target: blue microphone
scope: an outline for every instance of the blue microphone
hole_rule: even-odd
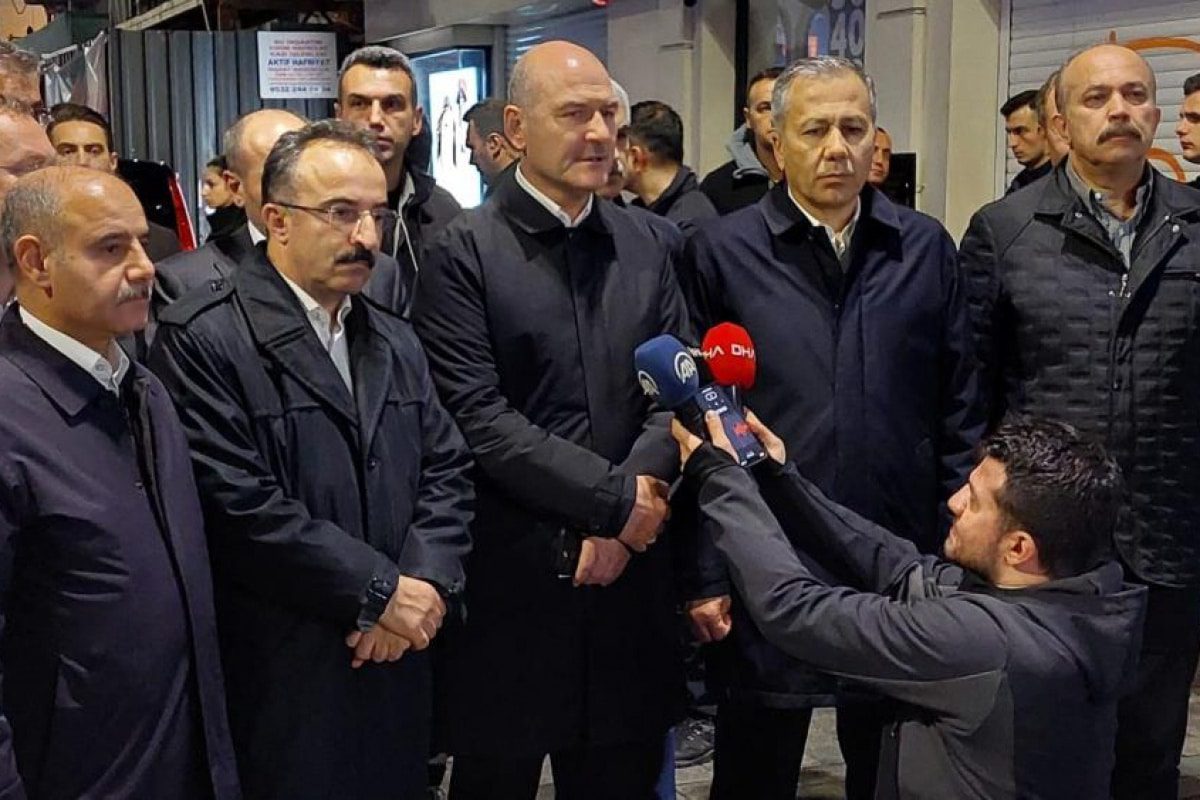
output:
[[[678,339],[668,334],[664,334],[646,341],[635,350],[634,361],[638,379],[644,393],[666,408],[672,410],[679,410],[691,400],[699,389],[698,369],[695,361],[688,351]]]
[[[670,335],[663,334],[645,342],[635,350],[635,365],[639,382],[644,392],[662,406],[673,411],[681,423],[695,434],[705,439],[709,438],[704,419],[706,411],[712,411],[718,415],[727,436],[738,455],[737,461],[746,467],[766,458],[765,446],[753,435],[740,411],[730,400],[722,387],[712,384],[700,388],[697,364],[692,356],[679,340]]]

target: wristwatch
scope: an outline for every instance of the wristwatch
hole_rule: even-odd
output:
[[[396,580],[384,578],[374,577],[369,583],[360,600],[361,606],[357,621],[358,630],[365,632],[374,627],[395,592]]]

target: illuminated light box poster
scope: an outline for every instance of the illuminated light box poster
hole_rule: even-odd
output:
[[[471,154],[467,146],[467,125],[462,116],[479,100],[478,69],[469,67],[429,73],[429,101],[426,107],[426,123],[431,127],[432,139],[431,163],[433,176],[440,186],[450,192],[463,207],[473,207],[481,202],[479,173],[470,163]]]
[[[336,98],[337,84],[336,34],[331,32],[257,32],[260,98],[265,99],[291,99]]]

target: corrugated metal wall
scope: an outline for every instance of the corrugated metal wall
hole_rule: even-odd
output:
[[[264,107],[286,108],[312,119],[322,119],[333,114],[333,100],[263,100],[259,98],[256,31],[219,32],[159,31],[117,31],[110,43],[108,63],[110,96],[115,143],[121,156],[164,162],[172,166],[179,176],[193,221],[198,223],[202,216],[197,184],[205,163],[220,151],[222,132],[242,114]]]

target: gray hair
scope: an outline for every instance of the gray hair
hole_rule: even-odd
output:
[[[772,95],[772,120],[777,130],[782,128],[792,84],[797,78],[824,79],[850,74],[861,80],[867,90],[872,124],[876,120],[877,110],[877,100],[874,82],[859,65],[845,58],[834,56],[820,56],[816,57],[799,59],[788,66],[776,81]]]
[[[14,74],[28,76],[36,76],[40,70],[40,56],[20,48],[8,41],[0,41],[0,75],[7,74]]]
[[[281,195],[292,190],[296,168],[304,152],[318,143],[334,143],[361,150],[377,162],[379,155],[372,136],[367,132],[345,121],[329,119],[311,123],[297,130],[286,132],[278,139],[267,158],[263,170],[261,190],[264,203],[276,202]]]
[[[395,70],[403,71],[408,77],[412,86],[412,96],[409,100],[413,106],[419,105],[417,81],[409,58],[395,48],[379,45],[368,45],[355,50],[345,57],[340,67],[338,75],[338,95],[340,100],[342,92],[342,83],[347,72],[354,66],[363,65],[374,69]]]
[[[237,175],[242,176],[248,171],[247,166],[244,162],[247,156],[244,141],[246,129],[251,121],[258,115],[269,112],[290,115],[304,125],[307,121],[304,117],[289,110],[283,109],[260,109],[247,113],[238,118],[225,132],[222,139],[222,148],[226,163],[226,167]]]
[[[611,83],[612,89],[617,98],[621,117],[621,121],[618,127],[626,126],[630,124],[631,120],[631,106],[628,94],[624,88],[614,79],[610,79]]]
[[[0,264],[13,262],[13,252],[16,241],[25,235],[35,235],[42,243],[56,244],[59,240],[60,222],[63,212],[63,199],[73,168],[49,167],[18,180],[5,197],[0,219]]]

